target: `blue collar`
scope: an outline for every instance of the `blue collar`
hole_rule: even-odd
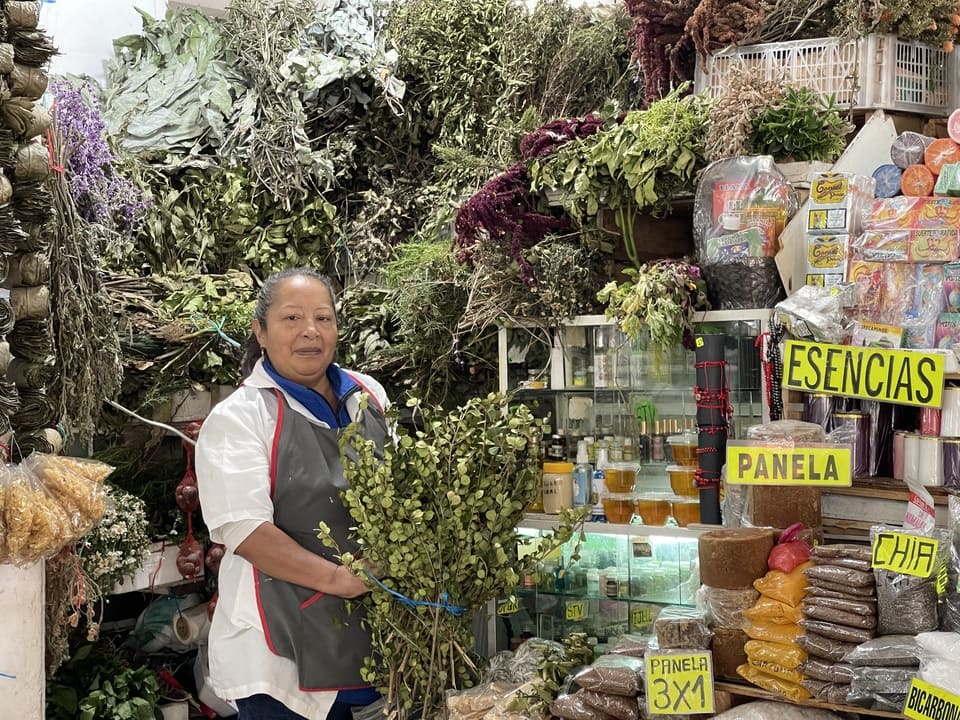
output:
[[[335,364],[331,364],[326,371],[326,375],[339,402],[339,412],[335,413],[328,402],[319,392],[281,376],[266,356],[263,360],[263,366],[268,375],[275,381],[280,388],[303,405],[318,420],[325,423],[332,428],[344,428],[352,421],[344,403],[346,397],[360,387],[351,376]]]

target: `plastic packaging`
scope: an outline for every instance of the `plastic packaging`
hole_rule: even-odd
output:
[[[697,594],[697,605],[705,610],[707,619],[710,626],[731,629],[738,629],[742,627],[744,612],[754,606],[759,597],[759,593],[752,587],[739,590],[713,588],[702,584]]]
[[[855,649],[859,643],[846,642],[809,631],[797,638],[797,645],[813,656],[836,662],[843,661],[848,653]]]
[[[782,680],[768,674],[749,664],[737,668],[738,674],[749,682],[762,688],[781,695],[797,702],[808,699],[810,695],[809,691],[799,684]],[[778,714],[771,717],[780,717]]]
[[[813,699],[823,702],[834,704],[845,704],[847,701],[847,694],[850,687],[846,684],[834,683],[821,680],[811,679],[806,679],[800,684],[811,693]]]
[[[765,673],[781,680],[799,684],[804,678],[804,674],[795,668],[788,668],[776,663],[759,660],[750,659],[749,665]]]
[[[521,644],[514,654],[512,659],[509,679],[516,683],[524,683],[539,676],[539,668],[545,660],[560,661],[565,660],[565,650],[562,644],[554,641],[534,637]]]
[[[775,310],[776,318],[786,326],[791,335],[799,339],[839,344],[845,340],[852,328],[852,322],[844,312],[844,294],[836,292],[838,285],[828,288],[819,286],[805,285],[798,289],[793,295],[777,304]]]
[[[566,720],[608,720],[609,716],[587,704],[580,693],[569,695],[562,695],[556,698],[550,705],[550,712],[552,716],[562,718]]]
[[[756,580],[753,585],[761,594],[795,607],[799,605],[804,597],[807,581],[804,571],[814,565],[810,562],[799,565],[792,573],[784,573],[774,570],[769,572],[763,577]]]
[[[776,442],[802,445],[808,443],[822,443],[826,441],[826,435],[820,425],[813,423],[787,419],[789,420],[779,420],[751,426],[747,430],[746,439],[778,443]]]
[[[885,570],[875,570],[878,605],[878,635],[902,634],[915,635],[919,633],[936,630],[939,626],[937,579],[938,574],[945,571],[947,559],[949,555],[951,535],[948,530],[935,528],[931,536],[939,541],[937,554],[930,577],[922,578],[895,573]],[[874,526],[871,530],[871,539],[880,532],[889,531],[920,535],[925,534],[905,528]]]
[[[799,565],[809,560],[811,546],[799,537],[804,528],[803,523],[796,523],[784,530],[768,557],[768,567],[772,570],[778,570],[785,573],[790,573]]]
[[[849,586],[817,579],[809,579],[809,587],[812,591],[813,587],[831,591],[839,596],[851,599],[862,598],[872,599],[876,598],[876,588],[873,586],[865,586],[861,587]]]
[[[842,663],[831,662],[815,658],[811,658],[800,666],[800,670],[806,675],[814,679],[821,680],[827,682],[843,684],[849,684],[853,673],[853,666]]]
[[[803,631],[799,624],[781,624],[760,620],[751,620],[744,626],[744,631],[752,639],[785,644],[793,644]]]
[[[869,616],[875,616],[877,610],[875,601],[865,600],[854,600],[840,599],[825,597],[809,597],[804,600],[802,607],[804,611],[811,607],[817,607],[834,609],[853,614]]]
[[[800,622],[801,627],[814,633],[845,642],[856,643],[861,643],[873,638],[876,634],[873,629],[859,628],[855,628],[828,622],[816,620],[805,619]]]
[[[744,611],[742,615],[752,621],[759,620],[780,624],[796,624],[804,617],[801,609],[768,597],[761,597],[752,608]]]
[[[814,561],[818,561],[822,559],[845,558],[862,561],[869,564],[872,558],[871,548],[863,545],[843,544],[827,544],[815,546],[811,549],[811,557]]]
[[[868,629],[872,630],[876,627],[877,619],[875,615],[861,615],[833,608],[816,605],[804,606],[805,615],[809,618],[816,620],[820,620],[850,627]]]
[[[585,689],[603,693],[632,697],[638,694],[643,687],[644,660],[624,655],[605,655],[600,657],[591,665],[583,669],[574,675],[573,679],[576,684]]]
[[[773,718],[780,720],[840,720],[840,716],[834,713],[822,709],[792,705],[770,701],[756,701],[737,706],[714,717],[714,720],[769,720]]]
[[[610,655],[624,655],[637,658],[643,658],[649,645],[649,637],[640,635],[630,634],[625,634],[620,636],[614,646],[610,651]]]
[[[879,666],[883,667],[904,666],[916,666],[920,664],[919,655],[919,647],[915,637],[910,635],[889,635],[877,637],[859,645],[844,656],[842,660],[855,666]]]
[[[680,606],[668,606],[663,609],[654,623],[654,628],[660,649],[709,649],[710,640],[712,635],[707,625],[706,614],[704,610]]]
[[[860,587],[871,587],[876,583],[872,572],[866,572],[838,566],[825,564],[819,564],[804,571],[806,576],[809,580],[820,580],[832,583]]]
[[[696,192],[694,204],[694,236],[701,265],[714,265],[746,257],[774,257],[779,250],[779,237],[789,219],[796,211],[799,205],[797,196],[791,185],[770,156],[728,158],[711,163],[703,172]]]
[[[446,697],[446,704],[448,712],[448,720],[482,720],[487,712],[493,708],[500,700],[518,687],[516,684],[497,682],[488,682],[463,691],[449,691]]]
[[[914,667],[855,667],[846,702],[851,704],[879,710],[889,710],[900,712],[908,695],[912,681],[919,671]]]
[[[745,643],[744,649],[747,656],[751,661],[774,663],[786,668],[794,669],[808,659],[808,653],[799,646],[758,640],[750,640]]]
[[[960,632],[960,497],[951,494],[948,499],[948,525],[951,538],[948,561],[946,570],[947,576],[946,589],[940,606],[939,629],[945,631]]]
[[[613,694],[599,693],[595,691],[583,690],[578,694],[587,705],[608,715],[619,720],[638,720],[640,716],[640,708],[636,699]]]
[[[949,632],[928,632],[917,635],[916,639],[920,654],[921,665],[920,678],[925,681],[949,692],[960,695],[960,634]]]

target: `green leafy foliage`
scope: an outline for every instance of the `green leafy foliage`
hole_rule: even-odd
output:
[[[752,131],[747,142],[751,154],[770,155],[779,161],[822,161],[832,163],[845,149],[847,135],[853,131],[853,126],[845,120],[835,102],[834,96],[825,97],[806,87],[786,87],[779,102],[767,108],[753,120]]]
[[[436,607],[411,608],[396,601],[393,596],[376,587],[365,602],[373,640],[373,657],[366,659],[363,677],[387,695],[387,702],[404,720],[421,703],[424,717],[433,717],[441,709],[446,688],[470,687],[477,677],[477,658],[470,657],[472,612],[482,609],[488,601],[513,590],[523,572],[574,534],[575,513],[568,510],[555,534],[542,541],[527,558],[518,560],[517,545],[524,542],[515,528],[539,488],[541,428],[526,406],[519,405],[504,413],[507,397],[490,393],[448,413],[421,405],[416,399],[408,402],[420,429],[414,432],[399,427],[396,444],[386,446],[382,460],[371,442],[365,440],[353,424],[341,435],[340,446],[349,487],[343,499],[357,525],[355,535],[362,557],[373,564],[386,585],[413,600],[456,605],[468,611],[459,616]],[[350,554],[342,555],[344,562],[359,570],[363,565]],[[327,529],[321,524],[320,537],[333,546]]]
[[[608,111],[607,127],[592,136],[567,143],[555,153],[534,161],[530,167],[533,189],[539,191],[559,191],[563,208],[581,222],[589,222],[604,208],[612,210],[623,208],[664,212],[675,194],[693,189],[697,172],[703,165],[703,148],[709,105],[702,96],[684,96],[685,87],[681,87],[643,111],[630,111],[621,120]]]
[[[46,720],[159,720],[162,716],[158,707],[160,688],[155,672],[146,667],[132,667],[106,640],[94,645],[89,644],[80,646],[49,682],[46,695]]]

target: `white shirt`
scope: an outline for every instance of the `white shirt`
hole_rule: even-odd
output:
[[[253,565],[233,552],[261,523],[273,521],[269,474],[272,439],[277,417],[264,400],[262,389],[278,387],[259,362],[238,390],[214,408],[203,424],[196,449],[196,470],[203,517],[213,541],[226,545],[218,576],[220,596],[210,629],[209,650],[211,688],[221,699],[236,700],[263,692],[309,720],[324,720],[338,694],[334,691],[307,692],[299,689],[298,674],[294,661],[271,653],[266,643],[254,589]],[[386,408],[386,394],[381,385],[370,377],[350,371]],[[320,427],[329,427],[313,416],[301,403],[284,392],[289,407]],[[359,394],[354,394],[346,402],[351,418],[356,416]]]

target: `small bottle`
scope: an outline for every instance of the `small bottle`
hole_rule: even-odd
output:
[[[593,381],[594,387],[602,389],[608,387],[610,383],[611,359],[610,350],[611,352],[609,333],[608,328],[602,327],[596,327],[594,334],[594,353],[593,364],[594,368]]]
[[[640,426],[637,449],[637,459],[642,463],[649,463],[651,460],[651,446],[650,437],[646,421],[641,421]]]
[[[633,439],[629,436],[625,436],[623,442],[623,461],[627,462],[631,462],[634,460],[633,443]]]
[[[591,498],[592,490],[592,467],[589,462],[587,444],[585,440],[580,440],[577,447],[577,451],[576,464],[574,468],[574,497],[573,501],[574,507],[581,507],[586,506]]]
[[[665,462],[666,458],[665,451],[665,438],[661,431],[661,426],[660,421],[655,421],[654,426],[654,432],[651,438],[651,458],[653,462]]]
[[[592,495],[591,500],[593,507],[591,522],[606,522],[605,511],[602,500],[602,496],[605,491],[605,475],[604,470],[608,464],[607,450],[604,446],[597,450],[597,459],[596,468],[593,473],[592,478]]]
[[[608,446],[609,458],[611,462],[621,462],[624,460],[623,453],[623,444],[624,438],[620,436],[613,436],[608,442]]]
[[[593,463],[595,462],[595,456],[596,448],[595,437],[587,435],[584,439],[587,445],[588,462]]]

